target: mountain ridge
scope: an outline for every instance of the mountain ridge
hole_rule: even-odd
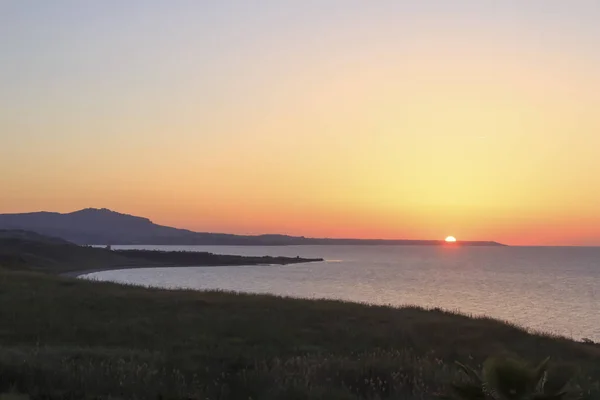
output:
[[[45,211],[24,213],[0,214],[0,229],[24,230],[58,238],[82,245],[100,245],[104,244],[119,245],[311,245],[440,245],[446,242],[439,240],[420,240],[311,238],[278,234],[250,235],[240,235],[224,233],[199,232],[156,224],[148,218],[121,213],[104,208],[86,208],[75,212],[63,213]],[[478,246],[505,246],[492,241],[460,241],[457,245]]]

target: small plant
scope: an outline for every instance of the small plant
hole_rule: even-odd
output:
[[[468,382],[454,383],[452,387],[453,396],[447,397],[451,399],[470,400],[559,400],[566,399],[568,392],[564,390],[570,378],[565,375],[549,377],[548,370],[549,357],[536,366],[532,366],[521,360],[512,358],[490,358],[484,363],[481,375],[469,367],[457,362],[457,364],[470,380]]]

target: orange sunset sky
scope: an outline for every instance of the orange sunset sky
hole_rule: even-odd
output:
[[[41,210],[67,212],[87,207],[102,207],[150,218],[157,223],[203,231],[253,234],[272,233],[325,237],[441,239],[451,234],[462,240],[493,240],[516,245],[600,245],[600,1],[420,1],[296,0],[261,1],[55,1],[7,0],[0,5],[0,214]]]

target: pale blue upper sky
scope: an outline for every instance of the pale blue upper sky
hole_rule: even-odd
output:
[[[414,1],[384,0],[369,2],[357,0],[266,0],[262,1],[126,0],[84,1],[78,0],[3,0],[0,4],[0,49],[3,61],[0,66],[0,103],[5,119],[7,110],[34,113],[63,102],[77,110],[89,106],[97,114],[99,107],[110,113],[123,102],[131,102],[157,94],[175,96],[197,84],[205,94],[199,101],[213,103],[221,98],[246,102],[254,89],[283,71],[279,63],[295,63],[305,58],[343,56],[350,62],[364,53],[365,48],[400,49],[411,44],[411,39],[424,35],[463,31],[465,35],[479,36],[490,41],[490,46],[501,45],[496,39],[501,36],[508,38],[504,43],[525,41],[531,49],[555,47],[586,55],[597,62],[600,56],[600,2],[595,0],[524,0],[496,1],[460,0]]]
[[[75,103],[88,94],[112,96],[116,92],[127,93],[130,88],[140,96],[151,95],[153,90],[175,92],[192,81],[212,88],[219,84],[219,94],[224,95],[223,89],[240,91],[238,84],[258,75],[266,79],[272,73],[277,73],[277,66],[268,63],[289,60],[289,53],[299,55],[291,61],[307,56],[321,55],[326,58],[339,49],[351,59],[348,46],[355,47],[358,55],[362,48],[393,45],[399,48],[410,45],[411,39],[429,32],[435,34],[460,31],[490,39],[503,35],[528,42],[530,46],[568,48],[575,52],[586,52],[597,61],[600,45],[600,2],[595,0],[521,0],[499,1],[458,0],[416,1],[384,0],[369,2],[354,0],[265,0],[261,1],[129,0],[84,1],[78,0],[3,0],[0,4],[0,48],[3,60],[0,71],[0,104],[27,107],[51,104],[64,97]]]

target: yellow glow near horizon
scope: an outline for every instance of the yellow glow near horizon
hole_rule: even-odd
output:
[[[456,238],[452,236],[448,236],[445,240],[447,242],[456,242],[457,240]]]

